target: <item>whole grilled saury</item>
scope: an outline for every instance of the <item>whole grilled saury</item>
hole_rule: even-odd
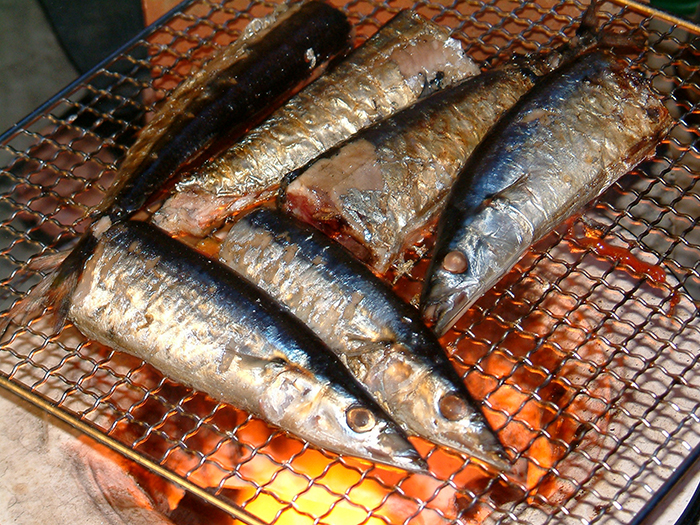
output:
[[[333,351],[387,412],[408,432],[475,457],[501,470],[507,468],[500,444],[488,426],[479,408],[469,395],[462,380],[452,366],[434,334],[421,322],[419,311],[398,298],[392,290],[340,246],[321,233],[278,212],[262,207],[243,215],[232,226],[220,250],[219,259],[265,290],[314,331]]]

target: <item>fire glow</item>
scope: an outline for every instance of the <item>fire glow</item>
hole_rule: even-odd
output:
[[[515,464],[511,473],[493,473],[479,463],[415,438],[412,442],[429,463],[430,475],[411,474],[320,451],[238,410],[165,380],[151,367],[141,367],[138,381],[149,393],[142,399],[123,404],[130,416],[115,426],[112,434],[158,460],[169,469],[235,503],[262,520],[276,525],[323,523],[347,525],[409,523],[413,524],[480,523],[493,512],[523,502],[538,505],[558,505],[570,498],[590,474],[596,457],[603,453],[611,405],[620,387],[606,371],[611,353],[593,333],[584,309],[565,294],[547,294],[538,308],[528,313],[528,298],[542,292],[534,289],[513,295],[503,292],[522,283],[522,273],[516,269],[472,309],[443,341],[476,400],[483,403],[485,414]],[[169,513],[189,503],[183,491],[173,489],[168,492]],[[410,282],[400,278],[396,288],[403,293],[411,289]],[[140,482],[147,492],[163,491],[161,481],[152,489],[148,481]],[[571,454],[578,446],[587,452],[583,455]]]

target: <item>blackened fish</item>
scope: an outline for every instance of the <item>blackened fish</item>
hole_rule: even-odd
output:
[[[223,51],[172,93],[164,106],[142,132],[138,140],[129,150],[118,171],[116,183],[92,217],[97,219],[106,214],[113,222],[129,217],[183,165],[219,138],[242,134],[269,106],[305,83],[334,56],[345,51],[351,43],[352,28],[344,14],[327,4],[314,0],[278,10],[269,17],[253,21],[238,42]]]

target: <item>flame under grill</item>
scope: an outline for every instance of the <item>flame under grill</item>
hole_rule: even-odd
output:
[[[431,466],[431,475],[410,475],[319,451],[234,408],[173,383],[142,362],[87,340],[71,325],[57,329],[41,318],[11,329],[0,344],[0,372],[17,384],[166,468],[174,480],[184,479],[270,523],[424,524],[496,522],[539,523],[627,523],[700,440],[700,368],[698,361],[700,278],[700,156],[698,149],[700,110],[700,29],[638,6],[604,2],[599,21],[614,31],[637,31],[648,39],[644,52],[629,58],[631,65],[649,75],[678,123],[655,156],[625,177],[580,216],[546,237],[443,338],[443,343],[511,455],[517,458],[514,476],[493,476],[477,465],[419,439],[414,442]],[[33,256],[48,253],[85,230],[85,217],[112,182],[115,167],[160,99],[216,49],[234,40],[250,18],[270,13],[274,4],[237,0],[221,3],[198,0],[186,4],[133,42],[125,50],[76,82],[0,138],[0,311],[5,311],[42,277],[25,266]],[[452,29],[476,60],[495,65],[514,53],[553,47],[571,38],[584,5],[573,0],[525,2],[503,0],[444,2],[377,1],[357,0],[343,6],[364,40],[401,8],[412,8]],[[418,255],[394,286],[407,301],[415,300],[426,263]],[[604,235],[606,245],[590,241]]]

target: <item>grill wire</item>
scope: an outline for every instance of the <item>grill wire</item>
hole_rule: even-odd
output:
[[[442,523],[627,523],[700,440],[698,362],[700,279],[700,153],[698,149],[700,40],[691,23],[680,27],[630,6],[603,3],[598,21],[610,31],[640,33],[647,39],[644,51],[627,57],[631,65],[649,75],[678,123],[654,156],[618,182],[586,211],[533,246],[524,259],[441,340],[512,457],[517,458],[514,476],[493,476],[468,460],[420,440],[414,442],[431,466],[431,475],[409,475],[317,450],[238,410],[172,382],[141,361],[87,340],[70,324],[57,328],[41,317],[20,326],[11,325],[0,344],[0,372],[30,390],[185,479],[271,523],[425,524]],[[214,50],[233,41],[251,18],[269,13],[275,4],[237,0],[222,3],[200,0],[185,5],[0,138],[0,311],[5,311],[42,277],[26,265],[33,257],[51,253],[86,229],[85,218],[113,180],[114,168],[161,99]],[[576,1],[421,2],[352,0],[343,7],[356,27],[359,43],[402,8],[411,8],[452,29],[474,59],[491,68],[512,54],[551,48],[571,38],[585,5]],[[425,259],[408,262],[394,284],[404,299],[415,302]],[[584,241],[593,233],[650,268],[632,271],[629,263],[607,253],[595,253]]]

